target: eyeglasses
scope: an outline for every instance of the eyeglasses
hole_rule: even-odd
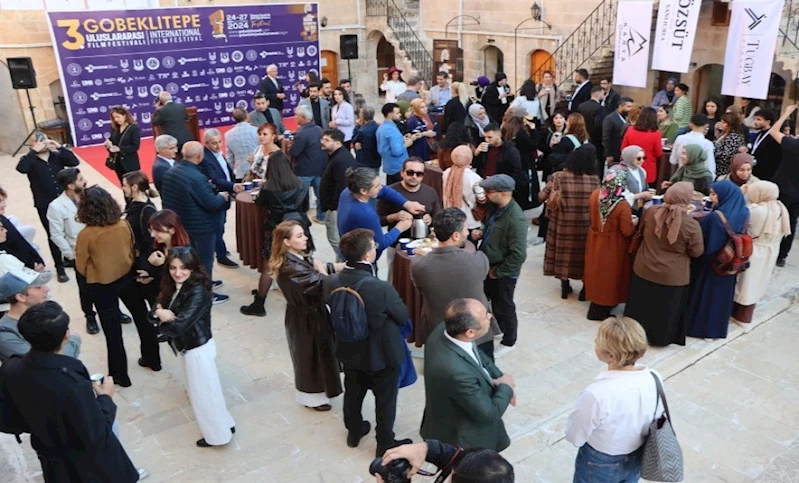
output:
[[[379,243],[375,242],[374,241],[373,248],[373,249],[377,251],[380,247]]]
[[[424,171],[418,171],[410,170],[406,170],[405,173],[408,176],[412,176],[423,177],[424,175]]]

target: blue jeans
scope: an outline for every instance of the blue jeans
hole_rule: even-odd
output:
[[[215,253],[216,233],[204,233],[200,234],[194,233],[189,233],[191,245],[194,248],[198,255],[200,263],[202,264],[208,273],[209,278],[213,279],[212,277]]]
[[[575,463],[575,471],[573,483],[636,483],[640,480],[643,446],[629,455],[621,455],[611,456],[598,451],[586,443],[579,449]]]
[[[227,216],[227,211],[222,211],[220,218],[220,225],[216,234],[215,245],[216,259],[225,258],[227,255],[227,251],[226,244],[224,240],[224,236],[226,220]]]
[[[325,219],[325,213],[321,210],[320,190],[321,176],[298,176],[309,189],[313,188],[314,194],[316,198],[316,217],[318,220],[323,222]]]

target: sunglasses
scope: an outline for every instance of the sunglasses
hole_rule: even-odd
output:
[[[638,156],[634,159],[639,160],[645,160],[645,156]]]
[[[424,175],[424,171],[418,171],[410,170],[406,170],[405,173],[408,176],[412,176],[423,177]]]

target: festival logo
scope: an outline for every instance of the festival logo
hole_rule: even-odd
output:
[[[222,52],[219,54],[220,62],[226,64],[230,61],[229,55],[227,52]]]
[[[143,71],[144,69],[144,61],[141,59],[133,59],[133,65],[134,71]]]
[[[231,55],[231,60],[232,58],[233,62],[237,63],[241,62],[244,58],[244,54],[240,51],[236,50],[238,51],[234,51]]]
[[[145,111],[145,112],[142,113],[142,117],[141,119],[142,123],[150,123],[151,119],[151,115],[150,113]]]
[[[222,9],[215,11],[208,17],[210,23],[212,27],[212,34],[213,38],[218,39],[226,39],[225,31],[224,18],[224,13]]]
[[[215,64],[217,56],[215,52],[209,52],[208,55],[208,59],[210,64]]]

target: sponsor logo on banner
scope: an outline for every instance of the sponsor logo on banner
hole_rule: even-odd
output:
[[[616,40],[615,45],[613,79],[614,84],[635,87],[646,87],[648,57],[650,45],[650,36],[653,1],[622,0],[618,2],[617,11]]]
[[[732,10],[727,41],[721,93],[725,95],[759,99],[767,98],[772,67],[783,4],[783,0],[735,0],[732,4]]]
[[[670,72],[688,72],[694,43],[699,14],[702,2],[698,0],[660,0],[657,22],[654,32],[654,45],[652,63],[652,69]]]

